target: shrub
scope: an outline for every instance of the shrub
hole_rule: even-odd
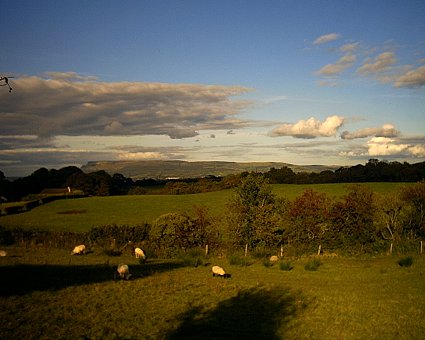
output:
[[[107,249],[103,249],[103,251],[106,255],[111,256],[120,256],[122,255],[122,251],[121,251],[117,249],[109,249],[105,248]]]
[[[287,261],[283,261],[285,262],[280,262],[279,266],[280,270],[287,271],[289,271],[293,269],[294,267],[291,262]]]
[[[271,256],[272,252],[268,249],[262,247],[257,247],[253,252],[252,250],[251,255],[253,258],[260,259],[267,259]]]
[[[263,264],[263,266],[268,267],[266,268],[272,267],[274,263],[267,258],[264,258],[262,262]]]
[[[413,258],[410,256],[403,258],[398,261],[398,264],[402,267],[410,267],[413,263]]]
[[[231,265],[248,266],[252,264],[250,260],[247,257],[239,255],[240,254],[231,254],[229,258],[229,264]]]
[[[5,227],[0,226],[0,245],[10,245],[14,243],[14,238],[12,233],[10,230],[3,228]]]
[[[204,264],[204,257],[201,250],[194,248],[196,249],[191,249],[188,251],[180,254],[179,258],[182,263],[186,266],[195,267],[197,267]]]
[[[315,259],[306,263],[304,267],[306,269],[304,270],[313,271],[317,271],[317,270],[321,264],[321,261],[319,259]]]
[[[146,223],[144,224],[135,226],[121,225],[114,225],[116,224],[109,225],[92,227],[88,234],[89,239],[93,242],[104,248],[108,248],[111,243],[115,245],[109,248],[113,249],[117,248],[122,249],[127,245],[129,241],[135,242],[139,242],[143,241],[147,239],[150,231],[151,226]]]

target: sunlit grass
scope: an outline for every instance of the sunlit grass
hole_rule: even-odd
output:
[[[94,197],[75,199],[68,199],[56,201],[38,207],[24,213],[6,216],[0,216],[0,225],[7,227],[38,228],[47,230],[86,231],[94,226],[114,224],[125,225],[137,225],[146,222],[150,223],[162,214],[173,212],[184,212],[191,213],[194,205],[207,207],[212,216],[220,217],[225,214],[226,205],[233,194],[233,189],[220,191],[189,195],[148,195],[128,196]],[[341,184],[291,185],[282,184],[271,186],[278,197],[284,197],[291,200],[300,195],[307,187],[327,194],[331,197],[340,197],[346,193],[347,185]],[[397,190],[403,183],[368,183],[363,185],[369,186],[373,190],[379,193],[384,193]]]
[[[251,266],[230,265],[228,259],[205,259],[207,265],[183,267],[178,264],[178,260],[150,260],[143,265],[126,253],[117,259],[97,252],[83,256],[70,256],[68,250],[37,248],[8,248],[11,257],[0,258],[0,269],[2,280],[0,286],[0,339],[40,338],[160,338],[199,334],[219,329],[217,323],[221,320],[228,334],[244,334],[244,329],[257,321],[258,329],[248,328],[258,338],[270,338],[270,333],[282,338],[347,339],[381,339],[385,338],[420,339],[425,332],[425,259],[417,254],[411,267],[402,267],[398,265],[399,258],[394,256],[373,258],[321,258],[322,265],[316,272],[306,271],[303,266],[313,259],[308,257],[289,259],[293,267],[291,271],[282,271],[278,266],[264,267],[261,259],[254,260]],[[26,281],[21,283],[21,294],[6,294],[6,288],[14,279],[7,274],[21,267],[29,275]],[[119,262],[128,263],[135,279],[128,281],[114,281],[112,273]],[[216,264],[222,266],[233,276],[230,280],[211,276],[211,266]],[[268,309],[262,308],[262,302],[269,304],[279,317],[277,321],[264,316]]]

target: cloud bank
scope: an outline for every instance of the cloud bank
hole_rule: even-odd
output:
[[[199,130],[232,129],[243,127],[248,123],[235,117],[251,104],[247,101],[231,99],[249,91],[246,87],[213,85],[152,83],[132,82],[120,82],[110,83],[94,81],[92,77],[86,77],[71,73],[48,73],[51,78],[25,77],[14,80],[14,90],[12,97],[5,93],[0,93],[0,118],[2,122],[0,129],[0,135],[33,135],[41,137],[50,137],[60,135],[145,135],[150,134],[167,135],[171,138],[181,138],[197,136]]]
[[[349,140],[353,139],[371,137],[371,136],[378,137],[396,137],[399,135],[399,131],[395,129],[395,127],[391,124],[384,124],[382,127],[378,128],[363,128],[351,133],[347,131],[342,132],[341,137],[343,139]]]

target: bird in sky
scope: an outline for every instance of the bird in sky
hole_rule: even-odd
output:
[[[8,86],[9,88],[9,93],[12,92],[12,88],[9,83],[9,78],[14,78],[12,77],[1,76],[0,78],[0,82],[4,82],[4,84],[0,84],[0,86]]]

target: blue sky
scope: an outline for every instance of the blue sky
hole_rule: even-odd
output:
[[[183,160],[270,161],[304,164],[352,165],[366,162],[371,158],[393,161],[421,162],[425,157],[425,1],[6,1],[0,0],[1,40],[0,76],[9,76],[13,91],[9,93],[6,86],[0,88],[0,168],[7,176],[26,175],[40,167],[59,168],[68,165],[81,165],[91,160],[179,159]]]

